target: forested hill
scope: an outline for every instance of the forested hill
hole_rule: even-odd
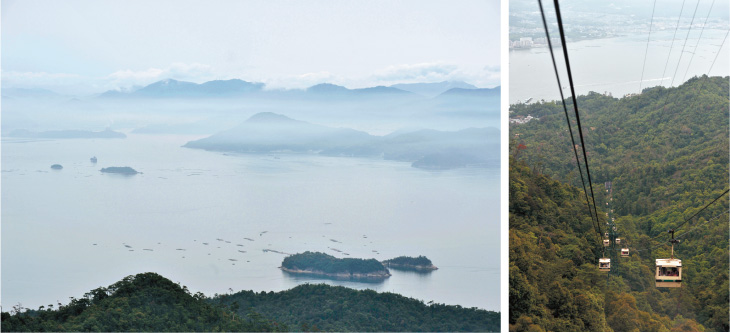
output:
[[[699,299],[689,295],[686,289],[679,305],[679,290],[665,291],[654,287],[652,258],[634,253],[630,258],[622,258],[620,265],[613,261],[611,278],[597,269],[597,261],[601,254],[601,247],[587,210],[583,192],[572,186],[563,184],[533,170],[523,161],[510,160],[509,296],[509,319],[510,331],[650,331],[702,331],[706,328],[697,322]],[[713,306],[722,307],[721,285],[716,287]],[[722,318],[727,325],[727,298],[725,298],[724,313],[717,313],[719,322]],[[723,330],[720,324],[708,328]]]
[[[658,87],[646,89],[641,95],[618,99],[595,93],[577,97],[593,182],[600,184],[611,180],[615,185],[613,196],[619,199],[614,204],[616,214],[642,216],[679,204],[670,210],[683,212],[687,208],[695,207],[728,186],[728,77],[694,78],[675,88]],[[527,123],[510,126],[510,134],[516,145],[523,144],[527,148],[520,152],[520,158],[540,171],[576,186],[580,185],[562,104],[558,102],[512,105],[510,117],[531,115],[538,118]],[[572,125],[579,145],[575,120],[571,116]],[[572,114],[572,101],[567,108]]]
[[[105,288],[101,287],[90,291],[78,299],[72,297],[70,302],[65,305],[59,304],[55,310],[52,303],[47,308],[42,306],[37,310],[25,310],[16,305],[11,313],[2,312],[1,331],[106,331],[150,331],[287,331],[287,327],[253,312],[248,312],[241,316],[236,316],[228,309],[214,306],[206,302],[206,297],[200,293],[192,295],[187,289],[155,273],[144,273],[127,277]]]
[[[677,226],[721,194],[728,186],[728,78],[692,78],[678,88],[647,88],[640,95],[618,99],[594,93],[577,98],[579,106],[601,226],[606,229],[606,214],[612,209],[618,236],[631,252],[629,259],[617,256],[618,247],[606,255],[612,258],[610,276],[597,270],[598,252],[592,256],[586,253],[599,251],[601,247],[591,226],[583,193],[564,183],[581,187],[562,105],[552,102],[512,106],[510,117],[531,115],[540,119],[510,126],[511,169],[510,174],[510,298],[517,297],[529,311],[510,312],[510,324],[520,330],[536,329],[555,330],[602,330],[598,318],[590,328],[571,312],[579,294],[594,295],[603,313],[607,328],[623,331],[640,330],[703,330],[728,331],[728,200],[727,195],[682,226],[675,236],[682,241],[675,247],[675,257],[683,260],[683,288],[655,288],[653,274],[655,259],[671,257],[666,231]],[[612,181],[612,194],[609,198],[604,182]],[[569,224],[578,216],[583,216],[581,225]],[[581,193],[566,197],[566,190]],[[577,133],[575,120],[571,117],[573,131]]]
[[[319,330],[338,331],[500,331],[500,314],[496,312],[432,303],[427,305],[420,301],[391,293],[378,293],[370,290],[362,291],[325,285],[303,285],[283,292],[261,292],[243,291],[230,295],[218,295],[211,299],[201,293],[191,294],[186,287],[177,284],[155,273],[144,273],[128,277],[105,288],[101,287],[90,291],[78,299],[74,298],[66,305],[59,304],[54,310],[53,304],[35,310],[22,308],[17,304],[10,313],[2,312],[1,331],[255,331],[315,331]]]
[[[212,304],[238,305],[242,314],[247,308],[264,316],[274,318],[295,330],[350,331],[408,331],[412,332],[425,331],[443,331],[447,332],[462,331],[495,332],[500,331],[500,313],[478,309],[434,303],[425,304],[421,301],[389,292],[379,293],[372,290],[358,290],[337,286],[304,284],[283,292],[256,293],[251,291],[244,291],[229,295],[222,295],[211,300]]]

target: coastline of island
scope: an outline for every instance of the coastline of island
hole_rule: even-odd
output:
[[[312,275],[340,279],[384,279],[391,276],[389,270],[381,263],[375,259],[344,258],[340,259],[324,253],[305,251],[307,252],[291,255],[285,258],[279,268],[287,273]]]

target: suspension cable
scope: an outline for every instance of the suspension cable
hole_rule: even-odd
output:
[[[574,110],[576,117],[584,160],[586,168],[586,171],[592,198],[594,212],[597,221],[599,221],[595,201],[595,199],[587,156],[580,118],[578,110],[577,100],[573,82],[566,41],[558,0],[553,0],[555,7],[556,14],[564,56],[572,97]],[[600,233],[600,222],[598,225]]]
[[[571,139],[572,146],[571,146],[574,153],[582,184],[587,205],[588,210],[594,229],[598,234],[599,239],[601,239],[601,233],[598,227],[598,221],[594,217],[592,213],[585,182],[580,164],[573,133],[562,88],[557,67],[547,24],[541,0],[537,0],[540,8],[542,20],[546,35],[553,65],[557,81],[563,107]]]
[[[654,0],[654,5],[653,5],[651,21],[650,20],[649,34],[647,40],[647,44],[645,54],[645,56],[642,68],[642,73],[640,81],[640,89],[639,91],[641,92],[643,81],[644,72],[648,53],[649,41],[650,41],[651,31],[653,23],[654,11],[655,13],[656,0]]]

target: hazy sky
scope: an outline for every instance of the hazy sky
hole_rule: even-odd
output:
[[[264,82],[271,88],[300,88],[323,82],[342,84],[350,88],[408,82],[436,82],[446,80],[463,80],[481,87],[499,86],[499,31],[500,5],[498,0],[413,1],[223,1],[112,0],[106,1],[2,0],[2,87],[42,87],[65,93],[93,93],[117,88],[126,89],[168,78],[200,82],[216,79],[240,78],[244,80]]]

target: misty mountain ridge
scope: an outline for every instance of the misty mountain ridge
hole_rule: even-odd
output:
[[[305,89],[267,89],[264,83],[239,80],[220,80],[198,83],[167,79],[128,91],[110,91],[92,96],[59,95],[51,91],[31,91],[3,88],[3,132],[19,129],[50,130],[107,127],[134,129],[134,133],[161,134],[215,134],[242,122],[249,116],[262,111],[293,115],[297,118],[338,123],[346,127],[382,134],[389,133],[398,128],[407,127],[431,128],[441,130],[455,130],[473,126],[499,126],[499,88],[487,89],[452,88],[434,97],[430,97],[395,87],[379,86],[353,89],[330,83],[317,84]],[[421,84],[416,86],[437,86],[441,89],[456,85],[462,86],[467,84],[447,82]],[[50,97],[34,97],[38,95]]]
[[[435,83],[396,84],[389,86],[380,86],[352,89],[329,83],[323,83],[311,86],[303,90],[292,89],[276,90],[264,90],[266,84],[259,82],[249,82],[238,79],[208,81],[200,84],[172,79],[165,79],[148,85],[131,92],[124,92],[113,90],[107,91],[99,95],[100,98],[138,98],[143,97],[147,98],[194,97],[235,97],[253,94],[277,96],[286,95],[294,97],[303,95],[315,96],[332,95],[349,96],[370,95],[415,96],[431,98],[455,88],[468,90],[481,89],[462,81],[446,81]]]
[[[470,128],[452,132],[424,129],[383,136],[375,136],[364,132],[346,128],[335,128],[293,119],[282,115],[270,112],[263,112],[254,115],[236,127],[202,139],[188,142],[183,147],[219,151],[245,153],[311,153],[332,156],[355,157],[373,157],[414,163],[414,167],[434,169],[448,169],[499,161],[499,130],[495,128]]]
[[[228,151],[254,153],[264,153],[284,151],[299,152],[318,151],[335,147],[344,144],[362,144],[370,140],[371,136],[367,133],[350,129],[333,128],[297,120],[278,114],[270,112],[263,112],[254,115],[236,127],[199,140],[189,142],[183,147],[220,151]]]
[[[199,84],[171,79],[166,79],[146,86],[127,94],[123,93],[116,94],[107,92],[105,96],[110,97],[120,97],[124,96],[139,97],[213,97],[230,96],[260,91],[264,88],[264,83],[252,83],[238,79],[209,81]]]
[[[420,83],[398,84],[391,85],[390,87],[412,92],[429,98],[437,96],[445,92],[455,88],[468,89],[479,89],[478,87],[462,81],[441,81],[443,82],[429,83]]]

